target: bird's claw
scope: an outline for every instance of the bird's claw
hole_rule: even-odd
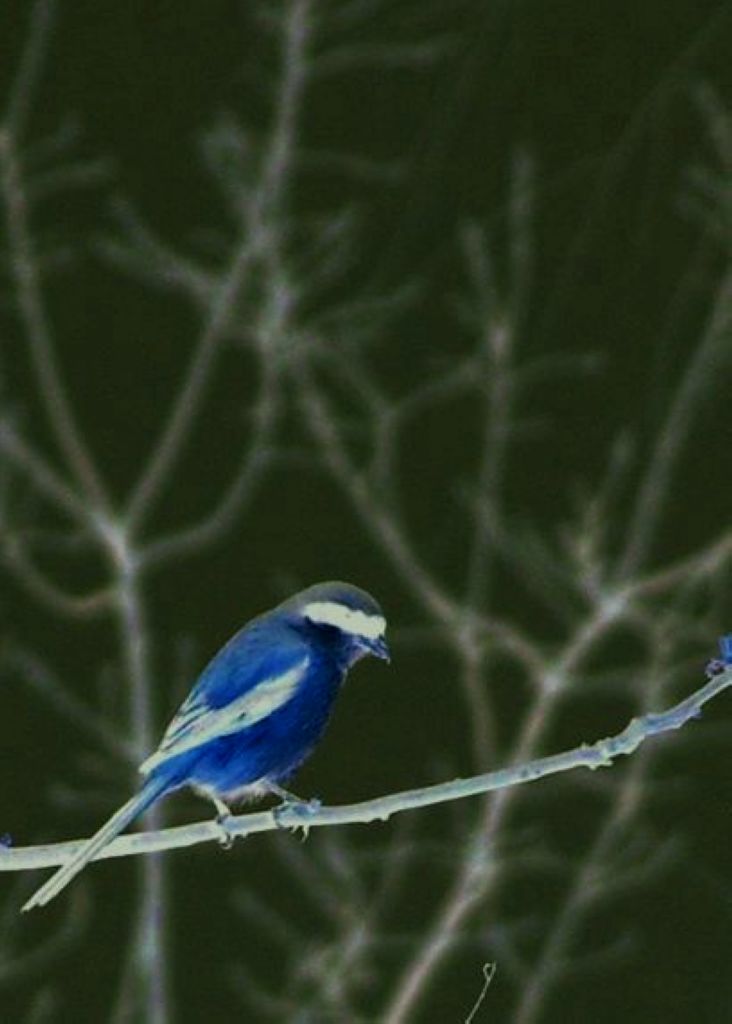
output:
[[[718,658],[714,658],[707,662],[705,669],[705,674],[708,679],[711,679],[725,671],[729,666],[722,660]]]
[[[317,798],[312,798],[308,800],[302,800],[298,798],[289,798],[284,800],[271,810],[277,828],[295,833],[301,828],[303,832],[303,839],[307,838],[310,826],[307,817],[318,813],[322,806],[322,802]],[[294,813],[300,820],[291,821],[286,823],[281,820],[283,813],[291,814]]]
[[[228,850],[233,846],[235,837],[229,829],[229,823],[232,815],[223,813],[216,816],[215,821],[221,832],[220,837],[218,841],[220,846],[223,850]]]

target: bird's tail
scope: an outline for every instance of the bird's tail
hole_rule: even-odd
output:
[[[168,779],[158,777],[149,779],[138,794],[134,796],[126,803],[40,888],[31,897],[22,908],[24,912],[46,904],[59,894],[100,850],[110,842],[137,817],[150,807],[171,785]]]

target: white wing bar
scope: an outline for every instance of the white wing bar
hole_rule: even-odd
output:
[[[290,700],[305,675],[309,659],[305,658],[287,672],[264,681],[227,705],[218,709],[211,709],[201,704],[195,717],[192,710],[179,721],[173,720],[158,750],[145,760],[138,770],[145,775],[165,761],[212,740],[249,727],[267,717]]]

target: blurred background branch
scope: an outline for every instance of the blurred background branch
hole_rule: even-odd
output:
[[[0,149],[3,276],[0,297],[0,662],[5,776],[3,821],[22,846],[87,833],[136,785],[135,770],[206,658],[244,620],[301,584],[338,576],[369,587],[387,607],[396,656],[391,687],[364,676],[348,689],[328,739],[297,785],[334,806],[509,767],[619,731],[626,720],[678,702],[731,622],[727,396],[730,365],[730,15],[723,5],[682,4],[675,22],[652,4],[629,30],[624,13],[494,6],[283,0],[160,12],[142,27],[135,12],[39,1],[8,6]],[[721,758],[730,735],[723,700],[714,721],[646,746],[610,773],[574,773],[397,819],[382,830],[315,829],[306,844],[276,833],[220,859],[210,848],[170,862],[144,856],[134,880],[123,863],[96,867],[65,902],[28,927],[17,922],[26,882],[8,888],[2,905],[3,995],[9,1020],[151,1022],[234,1018],[242,1004],[252,1020],[416,1022],[465,1018],[486,962],[497,967],[478,1014],[523,1024],[575,1019],[684,1022],[730,1000],[722,956],[731,921],[717,884],[729,838]],[[166,804],[166,817],[189,822],[201,809],[183,796]],[[144,825],[155,832],[165,823],[155,810]]]

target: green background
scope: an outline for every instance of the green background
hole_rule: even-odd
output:
[[[695,352],[730,255],[721,203],[706,222],[694,210],[694,168],[719,168],[698,94],[711,87],[723,108],[731,85],[732,10],[727,3],[576,3],[390,4],[356,30],[358,44],[374,48],[375,60],[314,84],[304,108],[303,143],[400,166],[398,175],[349,176],[317,162],[293,184],[292,207],[302,217],[353,205],[360,223],[347,267],[319,298],[321,306],[415,290],[369,350],[369,363],[385,394],[398,395],[463,358],[468,333],[454,315],[467,278],[458,240],[467,222],[485,227],[501,283],[509,279],[510,207],[518,160],[528,155],[533,167],[532,275],[521,305],[521,352],[540,367],[518,399],[522,428],[510,442],[502,505],[509,528],[556,536],[583,492],[602,481],[616,439],[633,438],[634,455],[607,534],[617,543],[660,423]],[[33,143],[70,118],[81,127],[74,158],[104,161],[97,181],[53,198],[35,216],[39,236],[61,254],[46,282],[60,360],[81,425],[115,495],[122,496],[136,476],[182,378],[200,323],[191,305],[105,262],[102,242],[115,234],[114,203],[124,196],[171,245],[207,252],[211,233],[231,238],[227,210],[201,159],[201,138],[225,109],[256,134],[267,124],[267,88],[277,62],[247,3],[60,4],[28,135]],[[456,692],[454,659],[329,474],[309,460],[310,441],[292,408],[282,426],[286,455],[269,471],[252,507],[217,545],[152,577],[148,590],[158,720],[161,729],[199,668],[243,621],[303,584],[335,577],[357,582],[380,597],[394,631],[394,664],[361,666],[343,694],[326,740],[293,788],[337,804],[471,772],[466,707]],[[664,873],[625,888],[591,915],[577,943],[582,949],[633,932],[631,954],[571,972],[548,999],[541,1021],[732,1021],[729,956],[732,904],[730,884],[729,701],[723,697],[709,708],[703,742],[669,740],[654,772],[655,797],[648,812],[655,840],[677,835],[680,853]],[[238,1000],[230,979],[237,963],[277,990],[287,956],[230,907],[230,894],[243,885],[297,924],[300,943],[331,928],[275,848],[294,839],[251,839],[227,855],[209,847],[170,855],[172,989],[176,1021],[259,1019]],[[0,707],[0,826],[19,844],[88,834],[129,791],[130,777],[7,672]],[[495,920],[532,919],[524,945],[529,966],[573,869],[571,856],[590,842],[601,795],[548,781],[521,807],[513,840],[521,851],[548,835],[565,864],[563,872],[511,877],[500,903],[479,913],[483,938],[450,956],[414,1020],[464,1021],[480,988],[482,963],[495,959],[498,971],[477,1020],[512,1021],[517,986],[490,929]],[[411,536],[434,573],[452,593],[463,585],[465,552],[460,524],[480,448],[480,422],[466,402],[436,404],[406,438],[399,466]],[[132,860],[94,866],[84,884],[95,898],[82,936],[41,967],[9,977],[1,994],[3,1021],[24,1020],[40,990],[52,994],[47,1020],[106,1021],[118,980],[134,885]],[[730,501],[729,367],[722,361],[708,380],[664,506],[650,565],[663,566],[705,545],[728,528]],[[188,521],[207,508],[230,474],[244,430],[253,369],[247,351],[227,345],[181,467],[154,518],[156,531]],[[70,626],[42,609],[3,571],[0,609],[4,635],[41,653],[77,693],[91,699],[105,665],[116,673],[113,627]],[[414,832],[427,851],[421,879],[394,902],[400,931],[417,939],[439,900],[466,818],[440,811],[420,811]],[[41,449],[53,453],[6,283],[0,344],[5,402]],[[493,577],[492,607],[551,647],[565,637],[567,605],[536,598],[505,561]],[[556,750],[622,728],[633,705],[611,686],[567,704],[545,749]],[[500,743],[491,766],[500,764],[531,695],[497,667],[483,682],[496,690]],[[29,6],[6,2],[0,13],[0,87],[7,92],[25,39]],[[404,954],[395,942],[364,989],[360,1009],[375,1019]],[[439,58],[411,68],[389,66],[389,46],[415,39],[444,42]],[[716,643],[691,631],[679,694],[699,684]],[[33,948],[62,918],[57,907],[22,924],[17,949]],[[178,796],[167,805],[170,821],[184,822],[208,813],[194,797]],[[391,824],[352,832],[353,844],[378,856]],[[603,667],[643,666],[643,654],[620,640]],[[59,568],[67,585],[80,588],[92,571],[83,561]],[[714,601],[719,629],[730,610],[723,574]],[[702,619],[706,606],[681,609],[680,622]]]

